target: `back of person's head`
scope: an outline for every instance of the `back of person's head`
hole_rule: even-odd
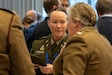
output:
[[[97,13],[103,15],[104,14],[108,14],[112,12],[112,0],[97,0],[96,7]]]
[[[60,0],[44,0],[43,5],[45,10],[47,14],[49,14],[51,10],[61,6],[60,2],[61,4]]]
[[[75,22],[75,20],[80,21],[83,26],[94,26],[96,22],[96,14],[93,8],[88,4],[81,2],[79,3],[78,3],[69,8],[68,9],[68,15],[72,20],[73,21]]]
[[[34,10],[29,10],[28,12],[27,10],[26,16],[29,16],[33,18],[34,22],[38,21],[37,20],[37,12]]]

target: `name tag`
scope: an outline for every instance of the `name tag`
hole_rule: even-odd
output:
[[[37,49],[36,53],[44,53],[46,51],[38,51]]]

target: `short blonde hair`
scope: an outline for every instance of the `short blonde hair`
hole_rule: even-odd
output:
[[[81,2],[79,3],[78,3],[72,6],[68,9],[68,14],[70,18],[74,21],[76,20],[80,21],[82,25],[87,26],[94,26],[96,22],[96,14],[93,8],[88,4]]]

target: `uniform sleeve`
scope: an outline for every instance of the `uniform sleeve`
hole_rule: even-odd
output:
[[[12,23],[11,28],[9,39],[10,47],[9,53],[10,61],[11,71],[11,75],[35,75],[35,73],[33,65],[31,61],[31,59],[27,48],[23,34],[22,28],[21,24],[20,19],[18,16],[14,16]]]
[[[86,61],[87,47],[86,43],[85,42],[82,38],[78,37],[73,38],[75,37],[72,38],[70,39],[64,51],[63,52],[63,75],[84,75],[85,68],[87,63]]]
[[[34,40],[32,44],[32,49],[31,47],[30,53],[31,55],[34,54],[35,50],[34,49],[36,44],[36,40]]]

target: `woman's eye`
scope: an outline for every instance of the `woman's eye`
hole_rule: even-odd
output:
[[[52,23],[59,23],[57,21],[53,21]]]
[[[59,22],[62,24],[63,24],[66,22],[64,21]]]
[[[52,21],[52,23],[56,24],[61,23],[59,24],[64,24],[66,22],[64,21]]]

